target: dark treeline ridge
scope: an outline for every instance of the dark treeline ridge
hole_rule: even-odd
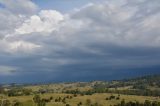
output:
[[[160,96],[160,75],[149,75],[151,76],[137,77],[139,78],[129,79],[114,81],[106,82],[102,81],[96,82],[78,83],[78,86],[75,86],[76,89],[72,90],[68,89],[64,87],[66,89],[62,91],[62,93],[73,94],[90,95],[94,94],[95,93],[113,93],[129,95],[133,95],[150,96]],[[39,89],[39,91],[35,92],[31,90],[33,89],[27,89],[22,86],[12,86],[14,87],[10,87],[6,88],[9,89],[6,91],[4,87],[0,87],[0,94],[4,94],[10,96],[18,96],[27,95],[31,95],[39,93],[54,93],[54,89]],[[91,89],[83,91],[79,90],[78,87],[84,87],[86,86],[90,86],[91,88]],[[130,88],[124,89],[120,89],[118,88],[123,88],[128,87]],[[155,89],[150,89],[150,88],[154,88]]]
[[[82,94],[90,95],[96,93],[116,93],[121,94],[132,95],[149,96],[160,96],[160,75],[152,75],[148,76],[145,76],[132,79],[119,80],[115,81],[107,82],[102,82],[96,83],[93,85],[91,90],[85,91],[79,91],[78,89],[74,90],[66,90],[65,93],[77,94],[81,94],[84,95]],[[117,89],[121,87],[130,87],[127,89]],[[155,89],[150,89],[150,88],[154,88]]]
[[[145,100],[145,102],[143,103],[139,103],[141,102],[135,101],[125,102],[125,100],[122,100],[121,103],[120,103],[116,105],[113,106],[160,106],[160,102],[154,101]]]
[[[95,89],[86,91],[72,90],[68,90],[65,92],[64,93],[70,94],[74,94],[87,95],[91,95],[95,93],[115,93],[119,94],[132,95],[147,96],[156,96],[154,97],[160,96],[160,91],[158,90],[150,91],[152,90],[115,90],[101,89]]]

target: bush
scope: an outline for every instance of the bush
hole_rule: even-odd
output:
[[[116,100],[119,100],[120,98],[121,97],[116,97]]]
[[[82,102],[80,102],[76,105],[79,106],[83,105],[82,104]]]
[[[89,99],[86,100],[86,104],[87,106],[91,105],[91,100]]]
[[[71,106],[68,104],[66,104],[66,106]]]
[[[22,106],[24,104],[20,103],[22,102],[16,101],[13,103],[13,106]]]

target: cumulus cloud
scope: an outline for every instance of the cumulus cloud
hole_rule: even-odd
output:
[[[14,13],[15,14],[32,14],[36,12],[38,7],[37,6],[37,5],[32,2],[30,1],[32,0],[0,0],[0,4],[6,9]]]
[[[84,29],[84,30],[88,31],[92,38],[92,41],[95,37],[97,43],[97,39],[100,42],[109,43],[113,43],[118,45],[127,46],[159,46],[159,44],[155,43],[157,39],[159,37],[157,33],[159,33],[157,29],[158,25],[153,22],[158,22],[158,17],[159,12],[155,12],[154,8],[152,5],[159,2],[160,1],[155,0],[150,7],[149,5],[150,1],[146,1],[142,2],[137,0],[136,2],[136,6],[134,3],[127,1],[122,4],[124,5],[119,5],[115,3],[115,1],[104,4],[94,5],[87,7],[76,13],[71,16],[75,19],[83,20],[85,22],[90,21],[90,23],[88,26],[88,28]],[[150,13],[145,13],[144,8],[146,8],[149,12]],[[159,9],[159,6],[155,7]],[[101,16],[99,17],[96,16]],[[90,35],[85,35],[88,36]]]
[[[0,22],[1,26],[0,27],[0,37],[1,39],[5,37],[7,34],[12,33],[14,32],[14,28],[21,24],[22,21],[18,15],[13,14],[9,11],[2,9],[0,9],[0,18],[1,16]]]
[[[48,80],[56,78],[59,76],[65,76],[69,72],[71,77],[78,78],[85,77],[89,74],[88,78],[95,78],[97,74],[97,79],[101,77],[110,76],[119,74],[139,72],[145,73],[150,71],[143,71],[146,69],[153,69],[157,71],[160,61],[159,62],[160,54],[160,30],[158,30],[160,27],[159,23],[160,15],[160,10],[159,0],[136,0],[132,1],[128,0],[109,0],[102,3],[93,3],[72,11],[73,12],[62,14],[61,12],[54,10],[42,10],[34,14],[33,13],[37,7],[30,0],[25,0],[22,2],[28,2],[31,10],[25,10],[25,5],[21,11],[29,11],[23,14],[14,7],[13,7],[8,4],[9,1],[0,2],[6,5],[6,9],[2,9],[0,15],[4,17],[0,20],[1,25],[0,30],[1,37],[0,44],[2,44],[0,52],[6,59],[5,64],[6,64],[18,67],[22,70],[22,76],[24,72],[29,72],[27,75],[35,76],[38,70],[40,74],[48,73]],[[11,57],[7,59],[6,53],[11,53]],[[27,13],[31,11],[32,15]],[[14,8],[13,11],[9,8]],[[1,60],[0,63],[4,63]]]
[[[63,19],[63,15],[57,11],[53,10],[42,10],[38,15],[34,15],[30,17],[30,19],[25,20],[23,24],[17,29],[15,29],[18,34],[24,34],[38,32],[52,32],[54,30],[58,30],[58,26]]]

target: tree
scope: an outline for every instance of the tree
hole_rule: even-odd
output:
[[[91,100],[89,99],[86,100],[86,104],[87,106],[91,105]]]
[[[158,106],[158,102],[157,101],[153,101],[155,102],[152,102],[152,106]]]
[[[65,105],[66,102],[66,99],[64,98],[63,97],[62,101]]]
[[[125,106],[125,101],[124,98],[121,102],[121,106]]]
[[[145,106],[151,106],[151,102],[149,100],[145,100],[144,105]]]
[[[33,98],[33,100],[35,103],[39,103],[41,100],[40,96],[39,95],[35,95]]]
[[[21,103],[17,101],[12,105],[15,106],[22,106],[22,103]]]
[[[10,104],[11,104],[9,100],[5,100],[3,101],[2,102],[3,106],[10,106]]]
[[[79,106],[83,105],[82,104],[82,102],[80,102],[76,105]]]
[[[38,106],[46,106],[46,103],[44,99],[41,100],[41,97],[39,95],[35,95],[33,98],[33,100],[37,105]]]
[[[66,106],[71,106],[68,104],[66,104]]]
[[[46,102],[42,100],[40,102],[39,100],[38,106],[46,106]]]

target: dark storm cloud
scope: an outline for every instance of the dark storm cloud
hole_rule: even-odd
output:
[[[30,14],[26,13],[22,15],[21,12],[17,12],[15,6],[10,7],[9,3],[2,0],[0,3],[7,6],[0,9],[1,10],[0,16],[4,16],[1,20],[0,35],[2,39],[0,41],[0,62],[1,82],[30,82],[59,81],[78,81],[101,80],[107,80],[125,78],[132,76],[148,74],[160,73],[160,32],[159,30],[160,26],[159,22],[160,22],[159,0],[134,0],[136,1],[122,0],[118,1],[114,0],[109,0],[102,3],[93,4],[91,3],[79,9],[77,9],[67,14],[61,14],[60,12],[53,10],[42,10],[38,13],[31,15],[37,9],[35,4],[30,1],[23,0],[32,6],[33,6]],[[26,6],[19,6],[16,8],[22,8],[22,10],[26,11]],[[10,10],[10,8],[14,8],[15,12]]]

